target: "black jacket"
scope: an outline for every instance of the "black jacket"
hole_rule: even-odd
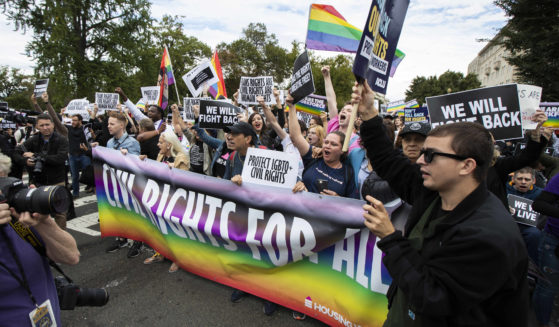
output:
[[[526,249],[517,227],[510,215],[500,203],[499,199],[488,191],[486,185],[482,184],[467,197],[442,221],[438,224],[433,235],[424,239],[422,251],[415,250],[401,232],[397,231],[381,240],[377,245],[385,254],[383,261],[394,280],[387,294],[390,304],[396,289],[404,293],[411,310],[422,317],[425,326],[525,326],[527,322],[527,311],[529,307],[528,287],[526,278],[528,261]],[[383,130],[382,119],[378,117],[362,123],[361,136],[376,172],[390,183],[393,190],[404,200],[413,205],[405,230],[406,236],[410,232],[432,201],[437,197],[439,193],[425,189],[418,165],[412,163],[395,150]]]
[[[26,151],[35,153],[36,155],[42,152],[45,152],[43,169],[41,174],[31,173],[31,182],[40,185],[51,185],[66,181],[66,172],[65,163],[68,158],[69,147],[67,138],[63,137],[55,131],[53,134],[46,145],[43,144],[42,134],[38,133],[25,141],[24,144]],[[26,159],[22,157],[23,151],[20,147],[14,156],[18,164],[26,165]],[[33,167],[31,167],[31,172],[33,171]]]

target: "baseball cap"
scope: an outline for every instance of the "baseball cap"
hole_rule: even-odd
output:
[[[430,132],[431,128],[429,123],[425,122],[411,122],[413,123],[409,123],[405,124],[402,130],[399,134],[399,136],[403,136],[406,134],[412,133],[416,133],[422,135],[426,137],[429,132]]]
[[[225,127],[224,130],[225,132],[233,134],[242,134],[246,136],[252,136],[252,139],[253,143],[257,143],[257,137],[256,133],[250,124],[249,124],[245,122],[239,122],[235,124],[234,125]]]

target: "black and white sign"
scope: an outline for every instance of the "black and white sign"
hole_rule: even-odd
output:
[[[249,148],[244,163],[242,177],[243,183],[251,183],[269,186],[274,186],[292,189],[295,185],[297,181],[298,165],[298,157],[293,153],[281,152],[256,148]]]
[[[194,97],[198,97],[202,92],[205,85],[210,86],[218,82],[219,79],[215,70],[210,60],[204,60],[201,64],[197,66],[182,77],[190,92]]]
[[[271,104],[275,102],[273,95],[273,76],[261,76],[259,77],[241,77],[239,91],[239,97],[238,99],[239,103],[247,105],[258,104],[256,100],[257,96],[263,96],[266,104]]]
[[[226,102],[210,100],[200,100],[200,105],[199,124],[200,128],[222,129],[228,126],[231,126],[238,122],[237,114],[242,112],[242,109]]]
[[[517,84],[517,88],[522,121],[522,125],[525,130],[532,130],[536,128],[538,123],[531,120],[536,111],[539,107],[542,93],[542,88],[537,86],[527,85],[521,84]]]
[[[141,91],[143,100],[146,105],[158,105],[159,98],[160,94],[160,87],[158,86],[147,86],[145,87],[141,87]]]
[[[196,98],[184,97],[183,100],[183,119],[186,121],[194,121],[195,119],[193,108],[194,105],[198,105],[200,104],[200,100],[211,100],[211,98],[207,97],[200,97]]]
[[[525,225],[536,226],[540,214],[532,209],[532,205],[533,201],[519,196],[508,194],[508,203],[511,210],[511,214],[517,223],[523,224]]]
[[[48,77],[47,79],[42,79],[36,80],[34,92],[36,98],[42,97],[41,96],[42,94],[47,91],[49,81]]]
[[[459,122],[476,122],[480,123],[493,134],[495,140],[514,139],[523,137],[523,133],[520,109],[517,89],[517,85],[505,85],[503,86],[490,87],[426,98],[431,124],[434,129],[437,125]]]
[[[310,63],[307,51],[306,51],[299,55],[295,61],[293,73],[291,80],[291,84],[290,93],[293,98],[293,102],[296,103],[298,102],[315,91],[315,87]]]
[[[89,121],[90,117],[88,112],[87,110],[89,107],[89,101],[86,99],[74,99],[69,102],[66,108],[66,114],[70,117],[74,115],[79,114],[83,117],[83,121]]]
[[[103,114],[105,110],[116,110],[117,105],[119,101],[119,95],[116,93],[104,93],[96,92],[95,97],[95,102],[97,105],[99,110],[99,114]]]

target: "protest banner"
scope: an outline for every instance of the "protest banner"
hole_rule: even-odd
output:
[[[532,209],[532,205],[533,201],[529,199],[515,195],[509,194],[508,197],[508,204],[511,209],[511,213],[516,222],[525,225],[533,226],[535,227],[540,214]]]
[[[417,108],[405,108],[404,111],[404,123],[421,122],[427,122],[429,121],[429,117],[428,108],[426,107],[421,107]]]
[[[218,76],[213,65],[212,65],[210,60],[204,60],[204,61],[186,74],[182,77],[189,90],[193,97],[197,97],[203,92],[204,86],[208,87],[219,82]]]
[[[48,78],[46,79],[40,79],[35,82],[34,94],[36,98],[40,98],[43,93],[46,92],[47,92],[49,80]]]
[[[273,96],[273,76],[261,76],[259,77],[241,77],[239,91],[239,95],[238,102],[242,104],[248,105],[253,104],[258,104],[255,97],[263,96],[266,104],[272,104],[275,100]]]
[[[222,129],[228,126],[231,126],[238,122],[237,114],[241,113],[242,109],[224,101],[204,100],[200,100],[199,124],[200,128]]]
[[[298,165],[298,157],[293,153],[282,152],[255,148],[249,148],[246,155],[242,172],[242,179],[243,183],[249,183],[286,188],[290,190],[294,187],[297,181]]]
[[[190,121],[194,121],[195,119],[193,108],[194,105],[198,105],[200,104],[200,100],[211,100],[211,98],[209,97],[200,97],[194,98],[188,97],[184,97],[183,100],[184,109],[182,113],[183,113],[183,118],[186,122],[186,120]]]
[[[310,126],[310,122],[313,116],[314,115],[309,114],[305,112],[303,112],[297,111],[297,116],[298,120],[302,120],[305,124],[306,126]]]
[[[493,87],[483,88],[437,96],[427,97],[426,100],[432,127],[434,128],[438,125],[457,122],[478,122],[491,132],[496,140],[523,138],[523,132],[519,104],[518,94],[516,85],[504,85]]]
[[[70,117],[74,115],[79,114],[82,116],[84,122],[89,121],[90,117],[88,112],[87,110],[89,107],[89,101],[86,99],[75,99],[70,101],[66,107],[65,113]]]
[[[327,104],[327,97],[323,96],[311,94],[304,98],[295,105],[297,112],[302,112],[317,116],[321,116],[319,115],[326,110]]]
[[[300,55],[295,60],[293,73],[291,79],[291,83],[290,94],[293,99],[293,103],[297,103],[307,96],[311,94],[315,91],[314,81],[313,77],[310,63],[307,51],[305,51]]]
[[[119,102],[119,95],[116,93],[106,93],[96,92],[95,95],[95,102],[97,105],[99,110],[98,114],[102,114],[107,110],[116,110],[117,105]]]
[[[100,225],[102,236],[119,236],[145,242],[157,251],[191,273],[246,292],[302,313],[331,325],[346,326],[381,326],[387,315],[386,291],[392,280],[382,262],[382,253],[376,246],[377,239],[363,224],[363,201],[340,197],[330,197],[306,192],[293,194],[291,190],[244,183],[241,187],[230,181],[170,168],[166,164],[148,160],[142,161],[133,155],[122,156],[118,151],[97,146],[93,150],[93,159]],[[384,206],[392,213],[396,205],[389,203]]]
[[[382,94],[386,94],[386,90],[397,45],[409,3],[409,0],[373,0],[371,6],[355,58],[353,69],[355,76],[367,80],[369,85],[374,91]]]
[[[540,109],[544,111],[549,119],[543,124],[543,127],[551,127],[557,129],[559,129],[559,102],[544,102],[540,103]]]
[[[406,108],[419,108],[419,106],[418,102],[414,99],[410,101],[406,101],[402,99],[403,100],[392,101],[394,102],[389,102],[387,105],[387,110],[385,110],[389,113],[393,113],[398,111],[402,111]]]
[[[542,88],[537,86],[528,85],[522,84],[517,84],[517,88],[522,122],[522,127],[526,130],[534,130],[537,126],[537,122],[532,121],[532,118],[536,111],[539,107],[542,92]]]
[[[160,87],[158,86],[147,86],[145,87],[141,87],[141,91],[143,100],[145,105],[158,105],[158,102],[160,94]]]

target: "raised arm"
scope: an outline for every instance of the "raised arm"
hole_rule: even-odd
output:
[[[338,115],[338,112],[336,96],[332,82],[330,74],[330,66],[323,66],[321,69],[322,74],[324,79],[326,96],[327,98],[328,111],[330,115],[330,117],[334,117]]]
[[[310,146],[303,136],[300,127],[297,117],[296,107],[293,104],[293,99],[289,94],[286,100],[286,104],[289,108],[288,122],[289,130],[289,134],[293,144],[298,150],[301,156],[305,156],[308,152],[310,148]]]
[[[42,113],[41,107],[38,104],[37,100],[35,96],[35,95],[34,91],[31,96],[31,100],[32,102],[34,111],[41,113]]]
[[[282,129],[277,120],[270,109],[266,104],[263,97],[259,96],[257,100],[262,107],[263,109],[264,114],[266,118],[266,123],[267,125],[272,127],[272,128],[279,137],[283,140],[287,136],[286,132]]]
[[[47,92],[44,92],[41,96],[46,105],[47,110],[49,114],[52,118],[55,126],[56,131],[65,137],[69,136],[68,135],[68,131],[66,127],[61,122],[56,113],[54,109],[49,102],[49,97]]]
[[[119,94],[125,106],[129,109],[137,123],[139,123],[142,119],[149,118],[137,108],[135,104],[131,102],[120,87],[116,87],[118,88],[115,88],[115,92]]]
[[[177,125],[179,126],[181,130],[183,130],[187,128],[187,125],[182,118],[183,117],[180,117],[178,105],[174,104],[172,106],[171,104],[172,118],[172,124],[174,128],[176,124]]]

